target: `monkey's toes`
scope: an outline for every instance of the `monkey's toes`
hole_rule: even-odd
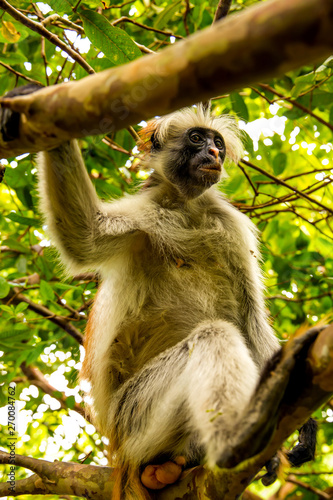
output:
[[[144,470],[141,476],[141,480],[144,486],[150,489],[161,489],[170,484],[176,482],[179,478],[181,474],[186,461],[184,457],[176,457],[174,461],[168,461],[163,464],[155,465],[148,465]]]

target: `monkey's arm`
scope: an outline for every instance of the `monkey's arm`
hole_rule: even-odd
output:
[[[124,214],[117,214],[118,210],[111,204],[102,203],[98,198],[89,177],[76,141],[72,141],[48,152],[44,152],[39,155],[39,188],[41,211],[44,215],[50,233],[62,255],[64,261],[71,271],[77,271],[88,268],[98,268],[99,265],[125,249],[133,235],[135,222]]]
[[[88,268],[98,268],[100,264],[106,261],[126,248],[136,229],[135,219],[117,204],[105,204],[99,200],[86,170],[78,145],[75,140],[60,146],[52,151],[40,153],[38,158],[39,170],[39,187],[41,211],[44,215],[50,233],[62,255],[63,260],[73,273]],[[3,140],[9,142],[19,136],[21,115],[6,108],[0,108],[0,132]],[[33,84],[14,89],[6,94],[8,98],[35,92],[41,87]]]

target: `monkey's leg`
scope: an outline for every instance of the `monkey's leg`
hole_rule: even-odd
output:
[[[192,382],[189,392],[189,403],[193,420],[200,436],[200,443],[205,447],[207,463],[211,466],[218,464],[223,458],[224,451],[234,445],[235,429],[241,424],[245,410],[256,388],[259,378],[259,371],[252,358],[243,336],[235,326],[227,322],[219,321],[201,328],[202,346],[193,341],[193,351],[191,355],[193,365]]]
[[[145,464],[155,464],[154,459],[162,455],[172,458],[184,456],[187,461],[193,460],[195,456],[206,454],[210,464],[215,464],[226,446],[231,446],[235,426],[241,419],[244,410],[255,389],[259,375],[241,334],[236,327],[227,322],[218,320],[199,324],[186,339],[163,353],[123,386],[118,394],[118,401],[112,418],[115,425],[116,441],[124,463],[131,463],[133,467],[139,467]]]

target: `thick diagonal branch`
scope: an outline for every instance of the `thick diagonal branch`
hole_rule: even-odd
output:
[[[315,328],[291,340],[284,348],[281,355],[266,373],[248,410],[247,417],[242,430],[238,436],[238,443],[224,458],[224,467],[210,471],[201,466],[185,471],[180,481],[156,494],[157,500],[170,500],[186,498],[206,498],[212,500],[235,500],[244,490],[251,480],[280,447],[286,438],[306,421],[313,411],[333,395],[333,325],[325,328]],[[17,483],[16,494],[30,493],[74,495],[96,500],[110,500],[112,486],[111,469],[59,462],[52,464],[27,457],[16,456],[16,465],[28,468],[39,475]],[[14,495],[8,491],[8,484],[3,482],[0,486],[0,496]],[[9,463],[10,455],[0,452],[0,463]]]
[[[210,27],[156,54],[148,55],[123,66],[111,69],[78,81],[47,88],[31,95],[3,101],[3,105],[23,114],[19,138],[5,143],[0,137],[0,157],[8,157],[27,152],[49,149],[70,138],[100,134],[121,129],[145,119],[168,112],[259,81],[264,81],[295,68],[330,55],[333,48],[333,31],[331,25],[333,14],[333,3],[329,0],[271,0],[250,8],[242,13],[228,17]]]

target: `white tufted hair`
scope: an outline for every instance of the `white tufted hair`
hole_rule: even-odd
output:
[[[226,147],[227,158],[237,163],[243,154],[243,146],[241,138],[241,134],[235,118],[229,115],[224,115],[216,116],[212,115],[210,109],[206,109],[202,104],[198,104],[196,107],[186,108],[180,110],[162,117],[155,120],[156,126],[156,137],[162,145],[168,140],[179,137],[184,131],[191,127],[203,127],[212,129],[218,131],[224,139]]]

